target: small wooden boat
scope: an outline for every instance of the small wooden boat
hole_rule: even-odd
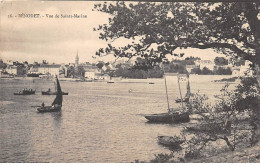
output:
[[[149,84],[156,84],[153,82],[149,82]]]
[[[147,114],[143,116],[150,122],[159,123],[178,123],[189,122],[190,120],[189,116],[189,112],[181,112],[183,113],[177,112],[173,112],[175,113],[168,113],[152,114]]]
[[[36,90],[35,90],[29,89],[31,90],[24,90],[13,94],[16,95],[31,95],[35,94]]]
[[[57,105],[59,106],[53,106],[55,105],[51,106],[48,106],[37,108],[38,112],[44,113],[45,112],[56,112],[61,110],[61,106]]]
[[[115,83],[113,81],[109,81],[106,83]]]
[[[176,149],[180,148],[180,146],[183,142],[184,144],[184,140],[181,139],[181,138],[174,136],[175,137],[169,136],[158,136],[157,139],[158,143],[171,148],[176,148]]]
[[[61,88],[58,78],[56,76],[57,90],[56,97],[51,105],[52,106],[44,106],[44,102],[42,105],[42,106],[37,108],[37,111],[41,113],[49,112],[53,112],[60,111],[62,106],[62,100],[63,100]]]

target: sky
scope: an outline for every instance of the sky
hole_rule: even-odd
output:
[[[98,27],[98,25],[108,23],[108,19],[110,16],[108,14],[96,11],[92,11],[94,5],[101,2],[81,1],[65,1],[61,2],[57,1],[10,2],[6,1],[1,4],[0,37],[0,58],[5,61],[8,60],[27,61],[31,63],[35,61],[40,62],[45,59],[50,63],[74,63],[77,52],[78,50],[79,59],[80,63],[87,62],[94,62],[98,60],[111,61],[114,55],[106,57],[93,59],[97,50],[107,45],[106,41],[99,39],[99,31],[93,31],[93,28]],[[203,50],[196,49],[180,50],[176,49],[175,53],[180,53],[184,52],[186,56],[199,56],[203,59],[213,59],[220,54],[218,54],[211,49]],[[71,14],[87,15],[87,18],[46,18],[46,14],[52,15]],[[39,14],[45,17],[37,18],[17,18],[18,14]],[[121,40],[122,41],[115,41],[120,44],[127,42]],[[7,18],[11,13],[14,18]]]

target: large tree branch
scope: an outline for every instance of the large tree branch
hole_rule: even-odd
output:
[[[246,36],[241,37],[240,38],[238,34],[229,34],[231,35],[227,35],[226,38],[233,39],[233,38],[237,40],[239,42],[243,42],[245,46],[246,46],[252,49],[256,49],[256,44],[252,43],[249,43],[247,38],[249,37],[245,35]]]
[[[225,140],[226,143],[232,152],[233,150],[234,152],[235,148],[230,142],[227,137],[228,136],[224,136],[222,137],[218,137],[221,139]]]
[[[231,50],[238,54],[238,55],[243,57],[244,59],[252,61],[253,59],[254,61],[254,57],[251,57],[253,56],[243,51],[236,46],[231,44],[225,43],[210,43],[208,44],[202,44],[204,45],[196,44],[190,44],[189,47],[202,49],[215,48],[226,48]]]

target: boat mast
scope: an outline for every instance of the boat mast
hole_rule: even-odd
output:
[[[52,83],[54,83],[55,91],[53,92],[57,92],[57,84],[56,86],[57,80],[55,79],[55,81]],[[57,77],[57,75],[55,75],[55,78]]]
[[[185,96],[185,97],[189,98],[190,96],[190,87],[189,78],[189,74],[187,74],[188,81],[187,82],[187,92]]]
[[[167,101],[168,111],[170,111],[169,99],[168,98],[167,84],[165,72],[163,63],[162,62],[162,67],[164,75],[165,85],[166,93],[166,97]]]
[[[183,100],[180,86],[179,79],[179,73],[177,77],[178,79],[178,83],[180,95],[182,107],[184,110]]]

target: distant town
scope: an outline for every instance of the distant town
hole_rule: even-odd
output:
[[[79,63],[79,57],[77,52],[74,63],[62,64],[49,63],[43,59],[41,63],[37,62],[30,64],[27,61],[21,62],[9,60],[6,61],[0,60],[0,78],[27,77],[52,78],[57,75],[60,78],[74,78],[88,80],[108,80],[112,77],[133,78],[139,78],[143,79],[148,78],[162,78],[163,74],[162,70],[160,66],[156,66],[151,69],[137,69],[133,66],[144,63],[144,59],[140,58],[136,58],[135,60],[119,60],[112,63],[108,62],[99,61],[96,63],[88,63],[90,62]],[[208,60],[202,60],[197,57],[188,57],[183,60],[176,59],[171,61],[164,64],[164,68],[165,72],[170,73],[177,73],[184,74],[186,73],[202,75],[231,75],[235,77],[253,74],[250,68],[251,61],[242,61],[234,65],[223,57],[216,57],[214,61]]]

